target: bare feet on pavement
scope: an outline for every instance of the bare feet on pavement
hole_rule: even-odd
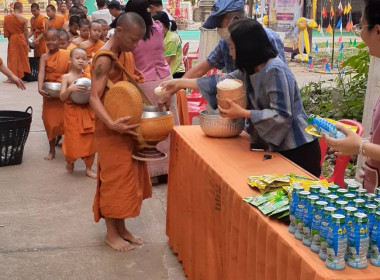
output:
[[[92,168],[86,168],[86,176],[87,176],[91,178],[96,179],[97,177],[97,176],[96,172],[94,172],[90,169]]]
[[[71,174],[72,172],[73,174],[74,168],[74,163],[67,162],[66,165],[66,171]]]
[[[129,251],[135,249],[135,247],[131,245],[131,244],[123,239],[119,236],[108,237],[107,235],[105,242],[113,249],[119,251]]]
[[[50,151],[47,156],[44,157],[44,159],[50,161],[55,158],[55,151]]]
[[[118,232],[121,237],[122,238],[127,241],[134,244],[139,245],[143,245],[143,240],[141,238],[137,237],[136,237],[130,233],[127,229],[121,229],[120,232],[118,228]]]

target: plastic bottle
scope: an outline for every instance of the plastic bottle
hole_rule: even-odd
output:
[[[336,195],[338,195],[339,199],[342,199],[343,200],[344,195],[347,194],[348,194],[348,190],[346,189],[341,188],[336,191]]]
[[[331,224],[332,220],[332,215],[336,213],[336,208],[334,207],[325,207],[324,210],[323,218],[320,229],[320,237],[321,247],[319,253],[319,258],[323,260],[324,261],[326,260],[327,246],[327,239],[329,231],[329,228]]]
[[[356,189],[356,194],[357,198],[360,198],[365,199],[365,195],[367,192],[367,190],[365,189],[358,189],[357,191]]]
[[[335,125],[335,124],[332,123],[320,117],[314,116],[316,115],[311,114],[308,119],[307,122],[311,125],[312,125],[320,132],[325,132],[331,137],[335,137],[333,138],[340,139],[345,138],[345,136],[342,132],[338,131]]]
[[[380,213],[378,210],[375,215],[375,221],[372,229],[372,233],[370,243],[370,247],[371,251],[370,260],[371,264],[372,264],[376,266],[380,266],[380,256],[379,252],[380,246]]]
[[[344,215],[344,211],[345,207],[349,206],[348,205],[348,202],[347,201],[339,200],[337,202],[336,200],[335,207],[337,208],[337,212],[335,213],[339,214]]]
[[[355,206],[358,210],[357,211],[361,213],[364,213],[365,211],[365,200],[360,198],[356,198],[358,199],[354,199],[354,208]]]
[[[374,199],[374,203],[377,207],[379,211],[380,209],[380,198],[376,198]]]
[[[298,202],[295,211],[296,225],[295,238],[299,240],[302,240],[303,236],[303,217],[306,205],[306,200],[308,195],[310,195],[310,192],[306,191],[300,191],[298,194]]]
[[[326,201],[328,202],[328,206],[335,207],[335,204],[339,197],[338,196],[334,194],[331,194],[326,197]]]
[[[328,186],[328,190],[332,193],[329,194],[333,194],[336,195],[338,190],[340,189],[340,186],[335,184],[330,185]]]
[[[349,238],[349,254],[347,263],[350,267],[357,268],[363,268],[367,267],[367,254],[369,245],[368,226],[368,218],[366,214],[362,213],[355,213],[353,223],[353,232],[350,233]]]
[[[372,204],[366,204],[365,207],[365,212],[368,217],[368,221],[369,237],[371,239],[373,225],[375,222],[375,214],[377,210],[377,209],[376,205]],[[369,247],[369,249],[367,257],[369,258],[370,256],[370,248],[372,247]]]
[[[313,195],[317,195],[318,197],[321,187],[322,186],[317,185],[311,185],[309,189],[309,192]]]
[[[315,205],[315,210],[313,216],[311,230],[312,241],[311,244],[311,251],[316,252],[314,253],[319,253],[320,249],[320,229],[323,218],[324,208],[328,206],[326,201],[317,201]]]
[[[303,234],[302,243],[306,246],[310,246],[311,244],[311,227],[314,211],[315,213],[315,204],[319,199],[319,197],[315,195],[309,195],[307,198],[307,202],[303,218]]]
[[[376,195],[372,193],[366,193],[364,199],[366,200],[366,204],[375,204],[374,201],[376,197]]]
[[[327,251],[326,260],[325,264],[329,269],[340,270],[345,268],[345,259],[344,259],[347,247],[347,233],[345,221],[345,216],[340,214],[332,214],[332,222],[330,226],[327,241]]]
[[[375,190],[375,194],[377,198],[380,198],[380,187],[376,187]]]
[[[344,200],[348,202],[348,206],[352,206],[353,208],[354,204],[354,199],[356,198],[355,194],[349,193],[348,193],[344,195]]]
[[[320,201],[326,201],[326,197],[331,194],[331,191],[328,190],[324,188],[321,188],[319,193]]]
[[[298,196],[299,192],[304,190],[303,187],[299,186],[296,184],[294,184],[290,203],[289,206],[289,220],[290,218],[289,232],[293,234],[296,232],[296,225],[295,212],[298,202]]]
[[[356,190],[360,189],[359,188],[359,185],[354,183],[350,183],[352,184],[348,184],[347,191],[348,189],[348,192],[353,194],[356,195]]]
[[[347,234],[347,238],[349,238],[351,233],[353,233],[353,221],[354,215],[357,211],[357,208],[348,206],[344,210],[345,219],[346,223]],[[349,253],[349,249],[347,245],[347,248],[345,256],[345,260],[347,261]]]

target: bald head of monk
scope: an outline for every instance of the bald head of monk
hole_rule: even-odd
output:
[[[60,35],[58,30],[54,28],[49,28],[46,33],[45,35],[45,39],[47,47],[48,48],[50,53],[54,52],[59,50],[59,45],[60,47],[59,40],[59,35]]]
[[[14,11],[21,12],[23,11],[23,7],[22,3],[18,2],[15,2],[14,7]]]
[[[56,14],[56,9],[53,5],[49,4],[51,5],[48,5],[46,9],[46,13],[49,18],[54,19]]]
[[[70,38],[68,33],[65,29],[61,28],[60,29],[56,29],[58,30],[59,38],[59,48],[62,49],[67,49],[67,46],[68,48]]]
[[[145,23],[142,17],[136,13],[132,12],[128,12],[121,15],[117,21],[115,32],[115,38],[119,45],[121,51],[129,52],[135,49],[138,43],[143,37],[145,35],[146,29]]]
[[[33,3],[31,6],[31,12],[33,15],[33,16],[37,17],[40,13],[40,8],[38,4],[37,3]]]

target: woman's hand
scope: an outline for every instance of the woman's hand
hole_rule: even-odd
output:
[[[24,90],[26,89],[25,84],[22,79],[21,79],[14,75],[15,76],[11,76],[10,78],[12,81],[19,89]]]
[[[117,119],[117,120],[112,123],[111,124],[109,128],[122,134],[129,134],[134,136],[138,136],[138,135],[134,130],[135,128],[139,126],[139,124],[131,125],[128,124],[128,123],[131,118],[132,117],[128,116],[126,117]]]
[[[160,84],[161,90],[159,97],[159,103],[163,105],[165,105],[166,108],[170,108],[171,104],[172,97],[177,91],[181,89],[180,84],[179,86],[180,81],[178,80],[169,80],[171,81],[166,81]]]
[[[250,111],[243,108],[239,105],[235,103],[231,100],[230,99],[226,99],[230,107],[228,109],[224,109],[219,106],[218,107],[220,114],[223,117],[227,117],[232,119],[243,118],[250,118]]]
[[[346,135],[346,137],[342,139],[336,139],[332,137],[329,137],[326,133],[322,133],[322,136],[325,140],[327,144],[335,154],[340,156],[343,155],[355,155],[359,153],[360,142],[361,143],[363,139],[357,134],[351,130],[337,123],[336,128],[342,132]]]

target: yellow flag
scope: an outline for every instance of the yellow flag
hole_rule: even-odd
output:
[[[352,7],[351,7],[350,3],[348,3],[347,8],[347,14],[351,11]]]

